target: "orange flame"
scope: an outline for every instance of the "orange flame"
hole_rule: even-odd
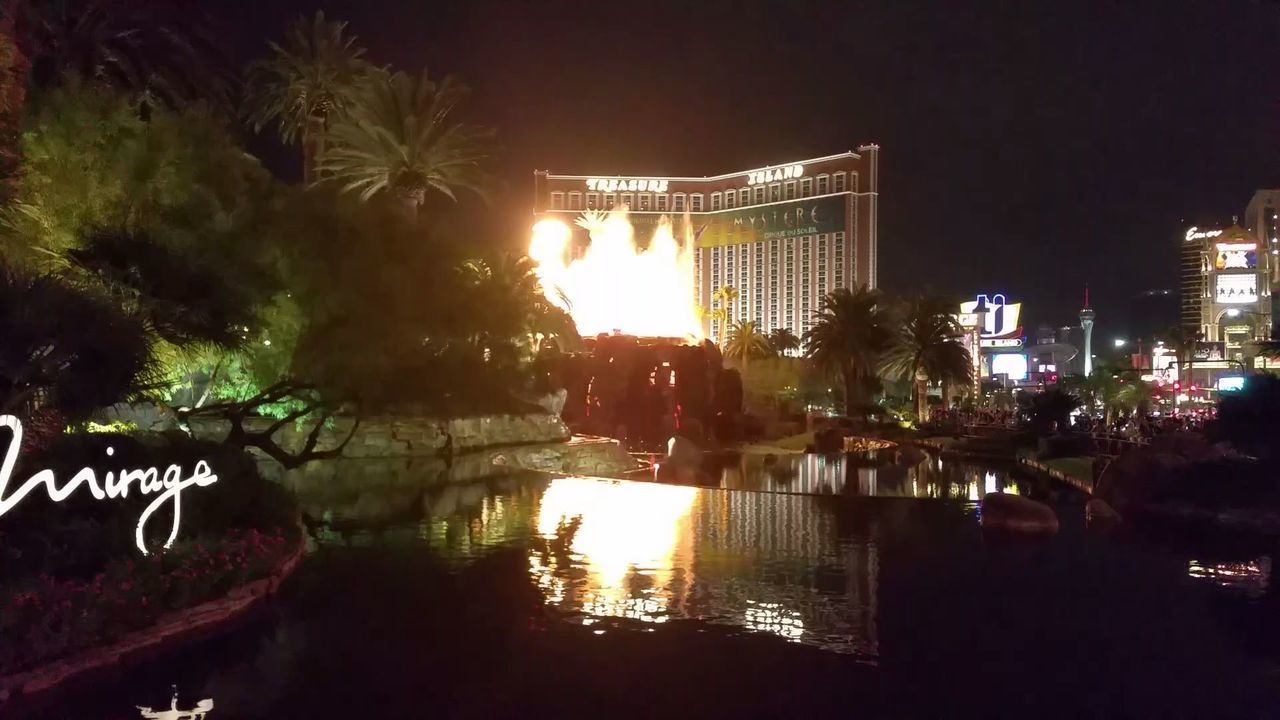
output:
[[[683,242],[676,241],[670,220],[663,216],[647,247],[641,250],[635,243],[633,228],[624,206],[606,214],[588,211],[577,222],[589,231],[590,243],[580,258],[568,260],[571,230],[562,220],[544,219],[535,224],[529,251],[548,300],[570,313],[583,337],[615,332],[644,337],[673,337],[697,341],[703,337],[701,320],[694,299],[694,240],[686,220]]]

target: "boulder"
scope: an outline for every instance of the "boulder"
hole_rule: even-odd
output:
[[[1108,529],[1120,523],[1121,517],[1106,501],[1099,498],[1092,498],[1086,504],[1085,508],[1086,524],[1091,529]]]
[[[1132,510],[1149,504],[1161,488],[1166,486],[1190,461],[1180,455],[1165,453],[1150,449],[1129,451],[1112,460],[1101,473],[1095,488],[1095,496],[1105,501],[1122,515],[1130,514]]]
[[[908,445],[902,445],[897,448],[895,455],[895,462],[900,465],[907,466],[912,466],[917,465],[927,459],[928,455],[922,450],[916,447]]]
[[[561,417],[567,398],[567,391],[564,387],[553,392],[543,396],[537,400],[537,404],[548,413],[556,417]]]
[[[814,432],[814,446],[816,453],[827,454],[840,453],[844,451],[844,440],[843,433],[837,428],[828,428]]]
[[[1056,534],[1059,529],[1059,522],[1053,509],[1043,503],[1016,495],[993,492],[987,494],[982,498],[980,520],[983,530],[997,530],[1038,534]]]

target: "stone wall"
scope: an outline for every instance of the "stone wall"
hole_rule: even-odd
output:
[[[479,449],[566,442],[572,435],[560,417],[551,414],[507,414],[445,419],[418,416],[376,416],[362,418],[354,436],[343,452],[345,458],[384,458],[427,457],[465,454]],[[295,453],[301,449],[314,426],[314,422],[304,422],[299,426],[291,422],[276,433],[275,440],[285,450]],[[321,431],[317,451],[335,447],[349,434],[355,419],[347,417],[334,418]],[[229,421],[201,418],[190,423],[193,434],[200,439],[223,440],[230,429]],[[263,431],[276,421],[270,418],[251,418],[245,422],[245,430]]]

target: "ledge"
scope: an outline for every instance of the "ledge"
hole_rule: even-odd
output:
[[[222,597],[164,615],[153,625],[124,635],[108,645],[93,648],[21,673],[0,677],[0,708],[19,699],[26,699],[57,688],[67,682],[95,673],[146,659],[203,634],[211,632],[240,618],[266,598],[273,595],[299,564],[305,550],[305,535],[301,535],[296,547],[270,576],[235,587]]]

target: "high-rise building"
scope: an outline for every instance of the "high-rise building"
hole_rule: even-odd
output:
[[[877,286],[878,171],[879,147],[867,144],[851,151],[812,159],[706,177],[560,175],[535,170],[535,217],[557,217],[569,221],[584,211],[626,206],[642,242],[661,217],[689,215],[696,240],[694,300],[703,308],[717,309],[716,290],[728,286],[737,292],[726,313],[730,321],[752,320],[765,332],[784,327],[799,336],[809,329],[824,294],[841,287]],[[715,340],[726,330],[708,314],[706,333]]]
[[[1193,227],[1186,231],[1182,245],[1182,254],[1184,259],[1183,306],[1184,327],[1187,331],[1198,334],[1205,346],[1203,353],[1228,363],[1245,360],[1250,354],[1249,343],[1269,338],[1271,330],[1271,254],[1253,233],[1237,224],[1225,229],[1205,230]],[[1197,277],[1189,276],[1193,267]]]
[[[1092,374],[1093,364],[1092,346],[1091,342],[1095,316],[1095,311],[1088,305],[1088,294],[1086,289],[1085,300],[1085,307],[1079,312],[1079,317],[1083,334],[1083,374],[1087,377]]]
[[[1255,192],[1246,207],[1243,225],[1254,237],[1258,245],[1258,252],[1267,254],[1273,258],[1270,264],[1269,282],[1274,286],[1280,282],[1280,262],[1275,262],[1276,256],[1280,255],[1280,189],[1262,189]]]

